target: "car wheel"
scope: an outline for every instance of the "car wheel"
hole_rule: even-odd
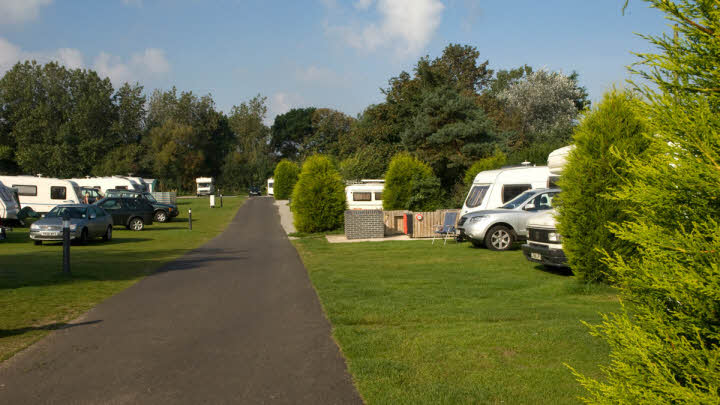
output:
[[[492,228],[488,231],[485,237],[485,246],[489,249],[497,251],[505,251],[511,248],[515,239],[512,230],[505,226],[500,225]]]
[[[129,223],[129,229],[133,230],[134,231],[139,231],[143,230],[144,226],[144,221],[140,218],[136,217],[132,219],[131,219]]]
[[[106,241],[111,241],[112,239],[112,226],[108,226],[108,227],[104,236],[103,235],[103,240]]]
[[[40,240],[34,240],[33,242],[35,243],[33,244],[37,246],[42,245],[42,241]]]
[[[166,212],[162,210],[157,210],[159,211],[156,211],[154,218],[155,221],[162,223],[167,222],[168,218],[168,216]]]
[[[78,238],[78,242],[79,244],[83,244],[87,243],[88,239],[88,232],[86,228],[83,228],[79,240]]]

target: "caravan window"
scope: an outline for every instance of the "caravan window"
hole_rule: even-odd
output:
[[[507,184],[503,186],[502,198],[502,202],[505,203],[511,200],[519,195],[525,191],[530,189],[533,187],[529,184]]]
[[[371,201],[372,197],[372,193],[368,192],[354,192],[353,195],[353,201]]]
[[[472,208],[476,207],[480,205],[484,199],[486,193],[489,188],[489,185],[480,185],[478,186],[474,186],[471,190],[468,196],[465,204],[468,208]]]
[[[67,191],[65,186],[51,186],[50,191],[50,193],[51,199],[56,200],[66,200]]]
[[[18,195],[21,196],[37,196],[37,186],[25,185],[13,185],[13,189],[14,188],[18,191]]]
[[[381,201],[382,199],[382,192],[375,192],[374,195],[375,201]]]

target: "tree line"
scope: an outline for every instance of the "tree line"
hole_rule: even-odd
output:
[[[214,176],[224,190],[236,190],[264,183],[280,160],[286,159],[300,163],[313,154],[326,154],[338,168],[345,180],[383,177],[392,156],[404,151],[430,166],[442,187],[442,200],[456,206],[465,194],[463,177],[470,166],[478,160],[503,153],[503,163],[516,164],[526,160],[542,165],[549,151],[568,142],[580,112],[589,105],[586,90],[578,84],[578,76],[524,67],[494,72],[487,61],[481,62],[476,47],[451,43],[438,58],[421,57],[411,74],[405,71],[389,79],[387,88],[380,89],[385,101],[369,106],[355,118],[331,108],[296,108],[275,117],[272,126],[266,125],[267,99],[260,95],[232,107],[228,114],[218,110],[211,95],[200,96],[175,89],[151,91],[148,96],[142,85],[125,83],[116,90],[108,78],[102,78],[92,70],[70,69],[53,62],[42,65],[32,61],[18,63],[0,79],[0,171],[6,173],[41,174],[54,177],[97,176],[129,173],[159,179],[162,188],[191,191],[196,176]]]

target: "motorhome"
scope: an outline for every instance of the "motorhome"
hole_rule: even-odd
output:
[[[211,177],[200,177],[196,179],[197,189],[196,194],[197,196],[204,195],[209,195],[214,194],[215,190],[214,183],[214,179]]]
[[[556,212],[554,209],[532,218],[527,224],[528,234],[527,243],[522,246],[522,250],[527,260],[545,265],[552,266],[563,267],[567,266],[567,259],[562,248],[562,237],[557,230],[555,216]],[[548,166],[551,172],[551,181],[556,181],[560,176],[567,161],[567,157],[572,150],[574,146],[570,145],[556,150],[550,153],[548,157]]]
[[[518,166],[480,172],[476,176],[460,213],[460,217],[471,212],[497,208],[501,206],[527,190],[553,187],[550,170],[547,166]]]
[[[273,178],[269,178],[267,181],[267,195],[274,195],[274,180]]]
[[[110,177],[91,177],[68,179],[83,187],[99,189],[103,196],[108,189],[114,189],[135,190],[140,186],[136,183],[126,178],[118,176],[114,176]]]
[[[73,181],[54,178],[50,178],[30,176],[0,176],[0,180],[3,184],[16,190],[18,195],[20,204],[24,207],[31,207],[35,212],[42,213],[46,213],[59,204],[65,204],[80,203],[81,201],[79,185]]]
[[[0,181],[0,226],[9,221],[13,221],[18,219],[18,215],[20,211],[20,205],[14,189],[7,187]]]
[[[382,210],[383,208],[382,196],[384,188],[384,180],[361,180],[359,184],[354,184],[350,185],[345,188],[346,196],[346,200],[348,205],[348,209],[355,210]]]

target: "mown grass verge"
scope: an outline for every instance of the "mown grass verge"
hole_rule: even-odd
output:
[[[5,360],[44,336],[51,330],[61,328],[106,298],[128,287],[166,263],[203,244],[226,228],[245,199],[225,197],[223,208],[209,208],[207,198],[195,199],[179,199],[178,204],[181,214],[168,223],[155,223],[139,232],[126,230],[122,227],[115,227],[112,241],[108,243],[97,240],[84,245],[72,245],[71,250],[72,277],[62,276],[62,245],[57,243],[34,246],[29,240],[27,228],[17,228],[8,234],[8,240],[0,242],[0,343],[0,361]],[[193,209],[193,231],[188,230],[187,209]]]
[[[554,404],[577,403],[583,391],[565,365],[569,364],[586,375],[599,376],[599,364],[606,364],[608,349],[602,342],[592,337],[581,321],[599,322],[599,313],[619,309],[618,299],[608,287],[583,287],[570,275],[545,270],[526,261],[520,251],[498,252],[474,248],[467,243],[430,246],[430,241],[330,244],[323,239],[310,238],[293,241],[303,260],[333,328],[333,334],[347,359],[350,371],[363,398],[370,404],[508,403],[523,404]]]

